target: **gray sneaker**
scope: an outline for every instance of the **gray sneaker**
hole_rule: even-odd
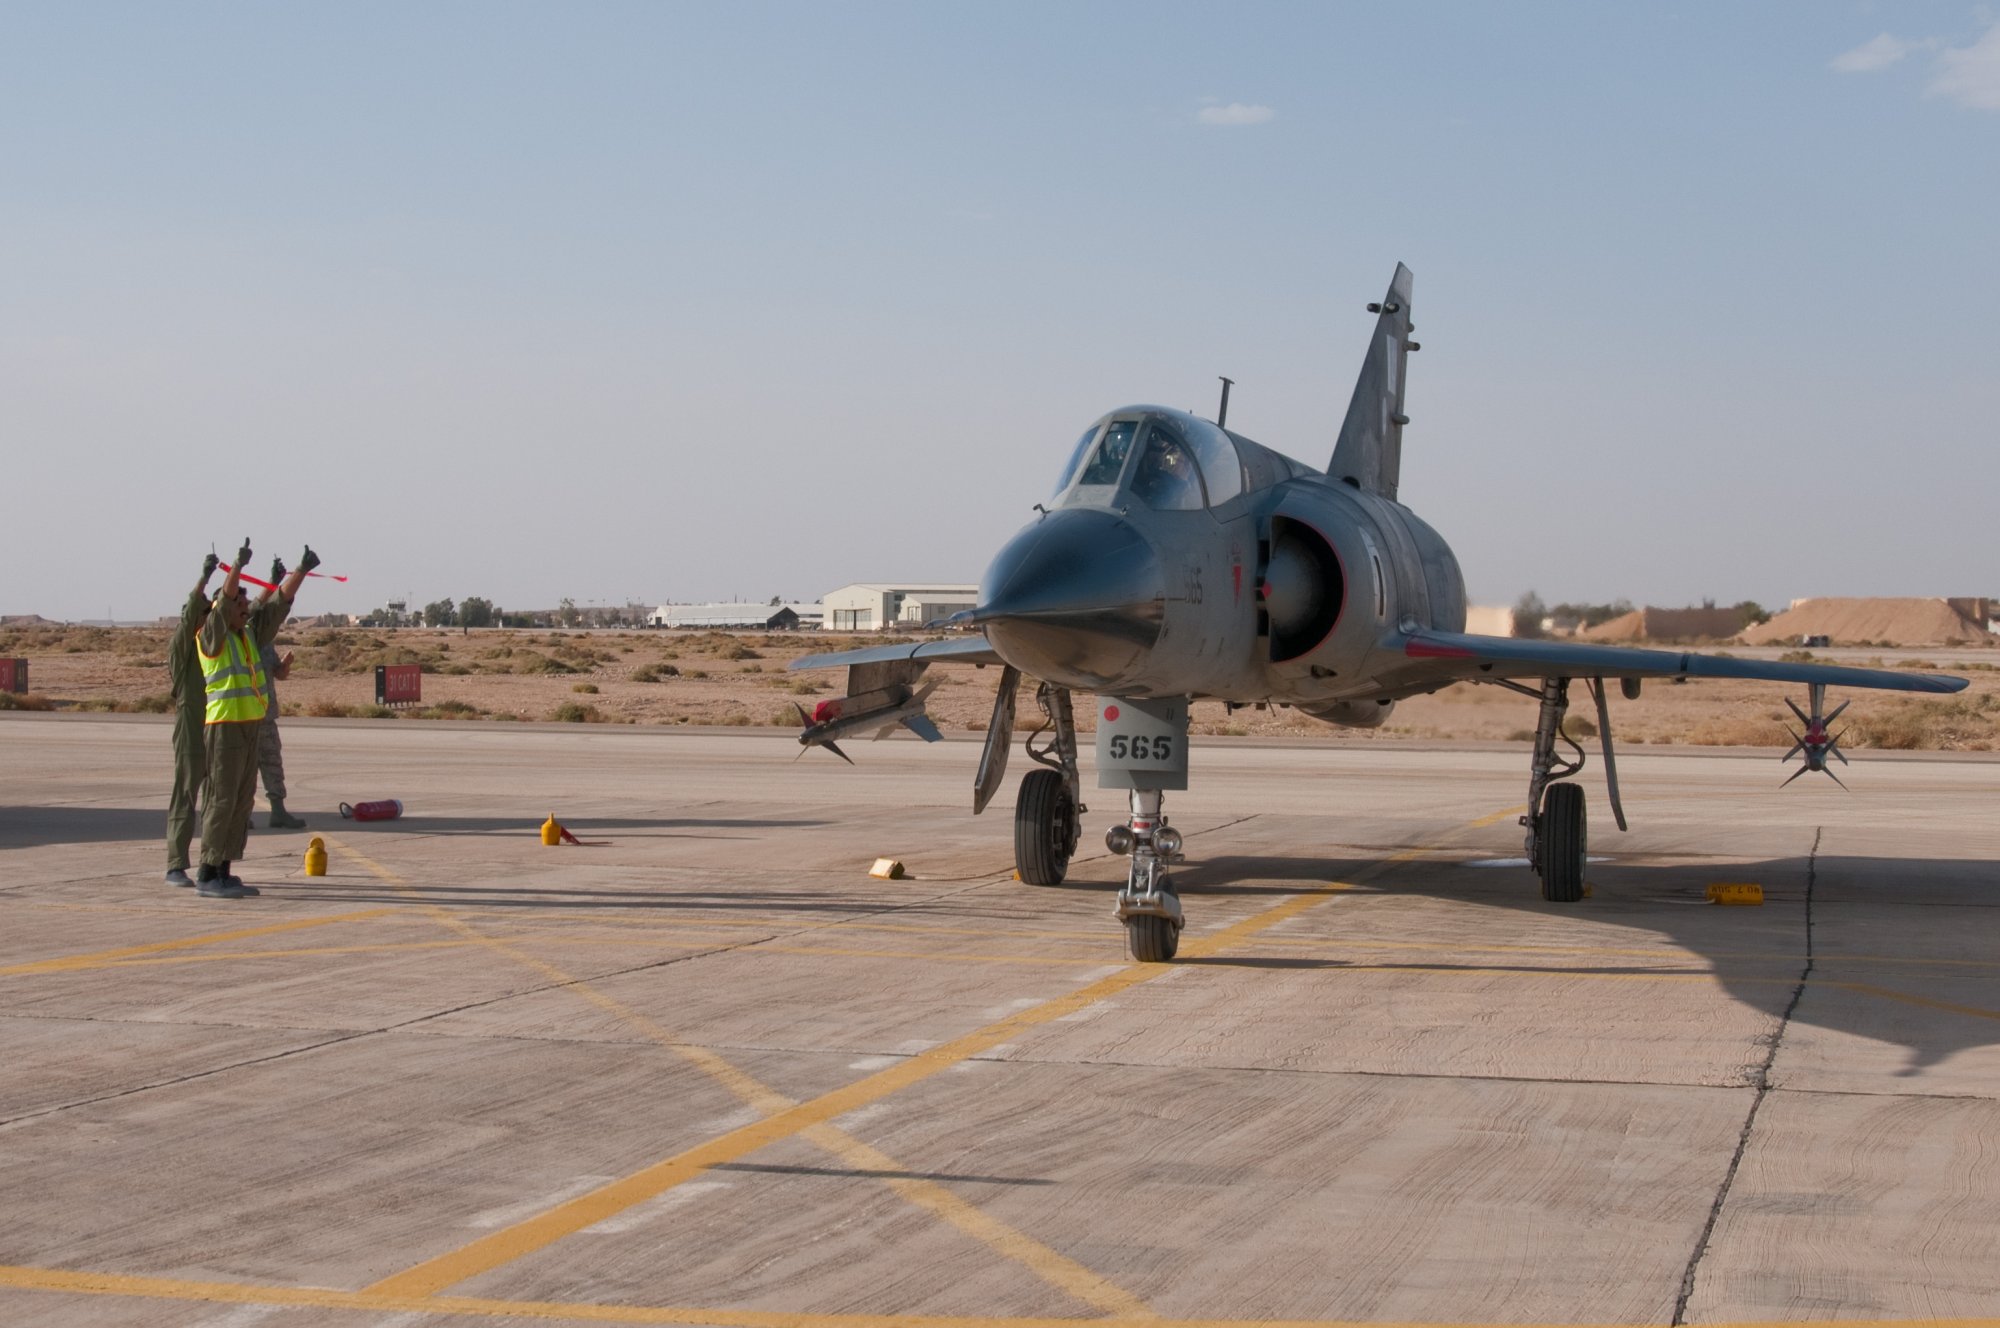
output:
[[[176,868],[168,870],[165,874],[165,881],[169,884],[180,887],[192,887],[195,883],[184,868]]]
[[[248,885],[239,877],[232,873],[222,879],[226,885],[235,890],[241,891],[245,895],[254,897],[262,892],[256,887]]]

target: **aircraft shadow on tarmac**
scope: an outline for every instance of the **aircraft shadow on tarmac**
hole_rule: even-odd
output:
[[[1325,969],[1363,965],[1375,970],[1567,973],[1594,976],[1673,973],[1710,973],[1733,999],[1764,1013],[1904,1047],[1909,1057],[1900,1074],[1911,1075],[1962,1050],[2000,1043],[2000,958],[1954,942],[1966,934],[1985,935],[2000,918],[2000,864],[1988,860],[1843,857],[1823,855],[1726,864],[1703,858],[1594,859],[1588,873],[1594,894],[1577,905],[1543,902],[1535,876],[1524,867],[1488,867],[1441,859],[1405,862],[1384,873],[1378,856],[1336,858],[1223,856],[1187,862],[1174,877],[1192,912],[1202,896],[1297,893],[1295,882],[1364,879],[1340,897],[1345,909],[1417,897],[1653,931],[1692,957],[1684,966],[1632,965],[1629,954],[1594,963],[1587,955],[1550,954],[1545,965],[1491,954],[1441,955],[1434,961],[1375,956],[1338,959],[1261,949],[1251,940],[1239,953],[1178,961],[1192,964],[1265,969]],[[1761,882],[1769,901],[1762,908],[1723,908],[1707,903],[1707,885],[1718,880]],[[1550,947],[1603,945],[1600,933],[1539,940]],[[1808,962],[1808,883],[1813,964],[1807,996],[1793,1003]],[[1116,882],[1092,881],[1077,887],[1113,890]]]
[[[166,815],[162,808],[38,806],[34,807],[0,807],[0,849],[128,841],[165,841]],[[537,835],[540,822],[521,817],[406,816],[393,821],[359,822],[314,812],[305,831],[272,832],[253,827],[251,845],[298,837],[302,844],[312,833],[438,835]],[[829,824],[822,820],[719,817],[713,818],[624,818],[613,816],[563,822],[579,837],[611,833],[644,838],[735,838],[775,829],[811,829]]]
[[[640,817],[596,816],[574,820],[558,817],[563,825],[581,838],[610,833],[645,838],[650,830],[658,838],[744,838],[753,836],[725,833],[825,827],[829,821],[793,818],[713,817],[645,818]],[[537,835],[541,824],[518,817],[464,817],[409,815],[387,822],[360,822],[326,817],[326,829],[359,833],[398,833],[420,835]]]

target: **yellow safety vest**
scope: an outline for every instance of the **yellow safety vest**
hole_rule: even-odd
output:
[[[266,717],[265,677],[259,653],[251,643],[245,631],[228,634],[222,653],[212,656],[197,646],[204,674],[206,698],[205,724],[259,722]]]

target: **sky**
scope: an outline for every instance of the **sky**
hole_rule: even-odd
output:
[[[1141,401],[1214,413],[1218,374],[1234,378],[1230,426],[1311,465],[1325,466],[1389,275],[1407,262],[1422,353],[1412,362],[1401,498],[1454,545],[1474,601],[1782,602],[1812,594],[2000,594],[2000,11],[1961,3],[1569,4],[581,3],[0,4],[0,614],[143,620],[175,611],[211,545],[226,557],[249,535],[259,568],[310,543],[347,583],[309,582],[299,613],[481,595],[504,606],[816,597],[851,581],[970,581],[1048,493],[1079,431],[1107,409]]]

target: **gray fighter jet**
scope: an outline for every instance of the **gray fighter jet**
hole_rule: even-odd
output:
[[[1001,549],[984,576],[977,607],[942,624],[978,630],[955,638],[800,658],[793,669],[848,668],[848,698],[836,718],[810,722],[800,741],[810,748],[846,733],[909,726],[922,707],[917,678],[937,662],[1002,667],[997,697],[972,795],[977,814],[1000,787],[1011,747],[1020,678],[1037,679],[1041,722],[1024,746],[1036,766],[1021,782],[1015,809],[1015,857],[1022,881],[1059,884],[1080,841],[1083,804],[1072,696],[1087,693],[1097,709],[1095,753],[1099,786],[1128,793],[1129,817],[1106,833],[1108,847],[1129,857],[1128,880],[1115,902],[1133,959],[1155,963],[1173,958],[1184,913],[1168,873],[1183,844],[1162,813],[1162,793],[1187,788],[1190,701],[1204,697],[1236,705],[1285,705],[1337,726],[1377,727],[1399,699],[1465,681],[1508,688],[1540,701],[1523,821],[1527,855],[1547,901],[1580,900],[1587,846],[1584,789],[1568,780],[1583,768],[1585,752],[1562,731],[1573,681],[1584,681],[1596,710],[1612,813],[1623,830],[1606,685],[1636,698],[1643,679],[1743,678],[1808,684],[1811,709],[1801,747],[1811,769],[1825,770],[1825,685],[1955,693],[1963,678],[1465,633],[1464,580],[1446,541],[1398,500],[1407,356],[1420,348],[1411,337],[1411,272],[1399,264],[1378,314],[1368,351],[1330,462],[1323,473],[1226,429],[1227,383],[1216,422],[1153,405],[1114,410],[1083,431],[1038,517]]]

